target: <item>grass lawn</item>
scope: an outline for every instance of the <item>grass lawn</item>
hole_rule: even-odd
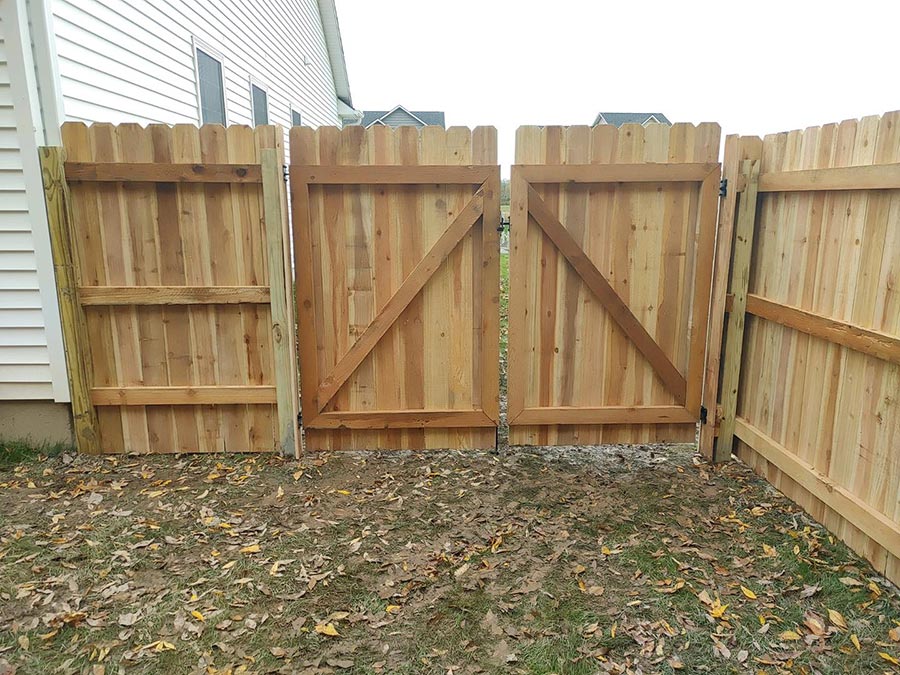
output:
[[[744,467],[735,463],[714,471],[695,458],[690,447],[535,451],[339,454],[309,458],[300,464],[270,456],[98,458],[62,455],[40,461],[18,454],[0,470],[0,673],[86,672],[91,673],[654,673],[898,673],[900,601],[894,591],[865,564]]]

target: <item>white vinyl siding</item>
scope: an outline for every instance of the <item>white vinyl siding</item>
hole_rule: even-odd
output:
[[[25,0],[1,0],[0,5],[0,400],[42,399],[64,401],[68,399],[53,272],[36,149],[41,125]]]
[[[291,127],[291,105],[299,106],[304,112],[305,122],[312,125],[339,124],[333,78],[316,0],[49,0],[52,9],[66,119],[89,122],[192,123],[200,122],[193,37],[222,55],[227,120],[229,124],[253,124],[249,82],[252,77],[266,83],[269,123]]]

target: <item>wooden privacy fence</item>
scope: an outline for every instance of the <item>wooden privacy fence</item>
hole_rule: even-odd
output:
[[[720,372],[719,349],[724,321],[721,310],[712,317],[706,399],[715,402],[717,389],[721,391],[720,411],[701,427],[701,450],[718,460],[729,458],[732,448],[759,473],[833,531],[895,583],[900,583],[900,272],[900,112],[759,138],[731,136],[726,141],[725,172],[730,184],[722,213],[714,305],[729,308]]]
[[[291,129],[291,183],[297,287],[303,419],[308,449],[368,448],[482,448],[495,446],[499,395],[499,171],[494,128],[390,128],[378,125],[370,127]]]
[[[509,408],[510,444],[622,443],[693,440],[699,416],[720,173],[718,159],[720,128],[715,124],[664,126],[522,127],[518,130],[511,184],[510,319],[509,330]]]
[[[42,148],[42,165],[58,284],[78,448],[91,452],[265,451],[277,448],[294,455],[297,441],[296,365],[286,229],[281,131],[278,127],[152,126],[66,123],[62,128],[63,148]]]

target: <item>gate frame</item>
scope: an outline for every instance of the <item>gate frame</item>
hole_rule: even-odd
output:
[[[590,425],[676,423],[696,423],[701,417],[701,402],[714,259],[721,163],[644,163],[543,165],[539,164],[514,164],[511,173],[511,209],[515,222],[511,228],[508,394],[508,426],[586,424]],[[675,367],[625,303],[533,187],[533,183],[582,184],[620,183],[657,183],[662,182],[699,183],[697,250],[691,313],[688,368],[685,376]],[[524,287],[526,270],[520,257],[524,255],[529,215],[562,255],[583,282],[682,404],[657,406],[525,407],[525,371],[517,366],[524,361],[526,297],[514,289]]]
[[[300,385],[304,428],[327,430],[346,429],[377,430],[381,429],[499,427],[499,312],[493,321],[487,314],[498,307],[499,289],[482,280],[481,409],[456,409],[324,411],[325,407],[358,368],[446,259],[480,220],[482,225],[482,267],[488,277],[493,271],[499,280],[500,165],[353,165],[349,166],[290,164],[290,180],[294,225],[298,323],[313,328],[299,331]],[[430,185],[434,184],[478,186],[469,201],[451,221],[350,349],[324,378],[320,377],[318,360],[319,336],[315,328],[317,321],[317,281],[310,255],[312,251],[312,221],[309,208],[309,185]]]

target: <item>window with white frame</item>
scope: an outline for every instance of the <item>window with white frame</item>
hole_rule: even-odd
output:
[[[251,81],[250,86],[252,114],[253,126],[269,124],[268,103],[267,91],[257,82]]]
[[[291,126],[302,126],[302,117],[301,113],[297,107],[291,106]]]
[[[216,123],[226,125],[226,114],[223,69],[222,60],[211,51],[203,46],[196,46],[195,51],[197,82],[200,112],[200,119],[202,124]]]

